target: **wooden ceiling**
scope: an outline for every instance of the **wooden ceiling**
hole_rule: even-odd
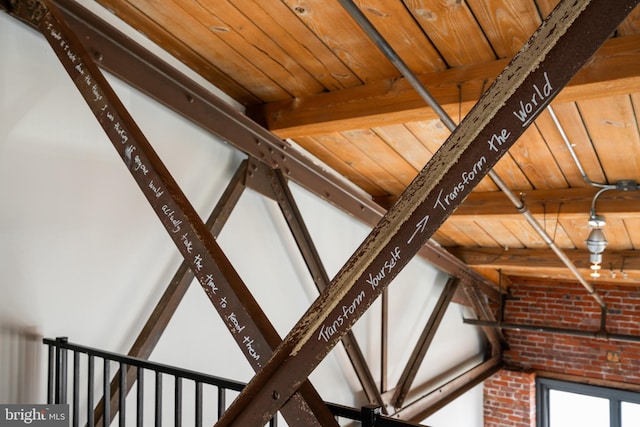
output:
[[[97,0],[102,5],[247,108],[247,114],[283,139],[290,139],[352,181],[385,207],[389,207],[447,138],[449,131],[385,56],[336,0]],[[607,191],[600,196],[595,211],[606,218],[605,231],[609,244],[604,254],[601,278],[591,279],[585,240],[589,232],[588,215],[596,188],[587,184],[560,133],[563,129],[590,181],[609,185],[621,180],[640,180],[640,14],[636,9],[592,60],[558,96],[552,106],[562,128],[558,127],[546,110],[493,170],[522,199],[558,247],[563,248],[588,282],[640,284],[640,191]],[[355,3],[455,121],[459,122],[550,12],[558,0],[362,0]],[[436,241],[494,281],[500,272],[507,278],[546,278],[568,280],[575,279],[538,234],[489,178],[485,178],[458,210],[433,237]]]

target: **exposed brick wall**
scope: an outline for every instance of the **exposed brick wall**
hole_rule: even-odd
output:
[[[530,405],[530,402],[535,402],[535,374],[504,370],[502,370],[484,382],[484,423],[485,427],[511,426],[516,427],[535,427],[535,405]]]
[[[505,330],[510,347],[504,354],[506,364],[523,370],[519,372],[503,370],[485,382],[485,427],[530,427],[535,426],[535,375],[540,371],[584,377],[595,380],[613,381],[640,385],[640,344],[602,338],[593,338],[525,331]],[[505,307],[504,322],[594,331],[600,329],[601,313],[600,307],[581,285],[566,283],[548,284],[517,284],[512,287]],[[607,286],[597,290],[607,304],[606,328],[609,333],[640,336],[640,291],[632,287]]]

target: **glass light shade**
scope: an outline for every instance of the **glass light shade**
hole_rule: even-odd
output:
[[[605,249],[608,243],[606,239],[603,231],[599,228],[593,228],[590,233],[586,241],[585,241],[589,250],[593,254],[601,254]]]

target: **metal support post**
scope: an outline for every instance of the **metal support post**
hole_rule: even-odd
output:
[[[367,405],[362,407],[362,427],[375,427],[377,418],[381,411],[381,408],[374,405]]]
[[[67,350],[62,348],[59,344],[68,342],[68,337],[59,337],[55,340],[57,344],[55,352],[56,356],[55,381],[55,404],[62,404],[67,403]]]

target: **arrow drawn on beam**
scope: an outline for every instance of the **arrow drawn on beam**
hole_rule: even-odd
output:
[[[429,214],[426,215],[426,216],[419,221],[416,225],[416,229],[407,242],[409,245],[416,235],[416,234],[421,233],[424,231],[429,219]]]

